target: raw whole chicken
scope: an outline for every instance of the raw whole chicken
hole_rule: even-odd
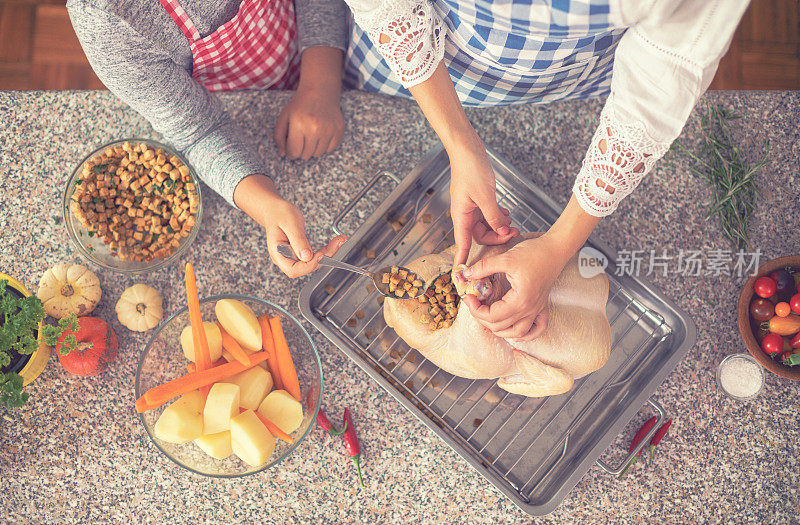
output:
[[[497,274],[479,281],[464,281],[457,267],[451,275],[454,246],[439,253],[422,256],[406,266],[427,283],[442,275],[423,298],[403,300],[387,298],[384,303],[384,316],[386,321],[406,343],[442,369],[457,376],[473,379],[498,379],[498,386],[512,393],[533,397],[542,397],[564,393],[572,388],[574,380],[599,369],[607,362],[613,336],[605,313],[609,287],[607,276],[603,273],[591,278],[581,276],[578,269],[577,255],[571,259],[555,282],[549,298],[549,321],[545,332],[533,341],[516,342],[498,337],[478,323],[465,305],[454,310],[444,300],[452,301],[452,292],[475,294],[485,304],[490,304],[503,296],[510,287],[504,275]],[[473,246],[468,259],[469,265],[483,258],[505,252],[522,240],[540,235],[526,234],[499,246]]]

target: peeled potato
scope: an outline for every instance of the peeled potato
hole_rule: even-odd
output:
[[[237,361],[235,357],[223,348],[222,352],[222,356],[226,361],[231,362]],[[266,360],[256,365],[266,371],[268,370],[268,366]],[[255,353],[244,348],[242,348],[244,352],[248,355]]]
[[[204,434],[210,434],[217,433],[230,429],[230,421],[233,416],[239,413],[240,389],[238,385],[227,383],[215,383],[209,391],[203,412]]]
[[[195,444],[208,455],[216,459],[224,459],[228,457],[232,454],[232,448],[231,444],[230,431],[225,431],[217,433],[203,435],[193,441]]]
[[[203,413],[203,397],[199,391],[192,391],[182,396],[165,409],[156,422],[154,428],[155,436],[164,441],[177,444],[187,443],[201,436],[204,428]]]
[[[273,387],[273,380],[270,373],[257,366],[236,374],[225,381],[240,386],[240,398],[239,407],[256,411],[264,398]]]
[[[258,409],[258,412],[277,426],[283,431],[289,434],[299,428],[303,421],[303,412],[302,405],[284,390],[277,390],[268,394],[264,399]]]
[[[248,410],[231,419],[230,431],[232,450],[241,460],[254,467],[265,463],[271,455],[275,447],[275,438],[266,428],[252,410]]]
[[[219,322],[226,331],[246,350],[253,352],[262,351],[262,340],[261,329],[255,314],[247,305],[240,301],[229,299],[223,299],[216,302],[215,307],[215,313]]]
[[[222,344],[221,333],[216,323],[210,322],[203,322],[203,326],[205,331],[209,349],[210,361],[213,362],[220,358],[222,354]],[[194,348],[194,344],[191,325],[187,325],[180,334],[180,343],[185,356],[189,361],[196,362]]]

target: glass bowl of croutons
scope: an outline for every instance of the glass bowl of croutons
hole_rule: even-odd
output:
[[[195,172],[182,156],[170,147],[149,139],[130,138],[109,143],[92,152],[79,163],[69,180],[63,194],[63,219],[69,236],[78,254],[86,260],[106,269],[123,273],[143,273],[165,266],[179,257],[196,237],[201,222],[203,206],[200,184]]]

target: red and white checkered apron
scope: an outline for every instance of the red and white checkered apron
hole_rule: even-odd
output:
[[[217,91],[252,89],[292,89],[296,87],[299,74],[299,60],[293,0],[242,0],[237,14],[211,34],[203,38],[177,0],[158,0],[189,41],[193,59],[192,77],[210,90]]]

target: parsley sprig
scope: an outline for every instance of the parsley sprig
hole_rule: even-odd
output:
[[[8,280],[0,280],[0,370],[10,364],[12,354],[31,355],[38,349],[37,332],[39,323],[44,319],[45,314],[42,303],[36,296],[18,297],[7,291]],[[80,329],[76,318],[74,314],[59,320],[57,325],[44,324],[42,328],[42,336],[45,343],[53,347],[63,332],[69,331],[61,347],[61,354],[67,354],[78,345],[74,334]],[[22,377],[16,372],[0,372],[0,406],[18,407],[24,405],[29,394],[22,392]]]

